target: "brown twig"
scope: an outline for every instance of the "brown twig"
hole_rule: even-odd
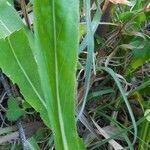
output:
[[[28,16],[28,12],[27,12],[25,0],[20,0],[21,8],[23,12],[23,15],[25,19],[25,21],[29,29],[31,29],[31,24]]]
[[[109,22],[110,18],[110,15],[111,9],[113,5],[110,1],[106,0],[105,0],[102,7],[102,16],[100,21],[103,22]],[[105,25],[99,25],[96,32],[100,37],[105,37],[105,36],[107,32],[107,26]]]

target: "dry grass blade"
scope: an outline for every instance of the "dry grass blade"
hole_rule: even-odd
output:
[[[102,128],[92,119],[93,122],[95,126],[99,132],[99,134],[100,134],[106,139],[110,138],[110,135]],[[114,140],[110,140],[108,143],[116,150],[121,150],[124,148]]]

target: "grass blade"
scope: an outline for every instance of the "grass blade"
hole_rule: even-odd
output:
[[[137,133],[137,127],[133,112],[132,111],[131,107],[126,96],[124,91],[120,83],[118,78],[115,74],[113,70],[107,67],[99,67],[99,70],[103,70],[109,73],[113,78],[119,89],[125,103],[129,112],[133,125],[134,129],[134,138],[133,143],[137,142],[136,141]]]

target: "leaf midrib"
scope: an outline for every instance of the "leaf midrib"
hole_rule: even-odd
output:
[[[53,31],[54,44],[54,48],[55,62],[55,81],[56,87],[55,85],[56,89],[56,96],[58,111],[59,124],[61,132],[62,139],[64,150],[68,150],[69,149],[68,147],[67,140],[65,132],[63,119],[62,114],[61,106],[60,101],[59,91],[59,87],[58,72],[58,68],[57,53],[57,42],[56,38],[57,40],[56,34],[57,36],[56,31],[56,19],[55,8],[55,4],[54,0],[52,0],[52,9],[53,19],[52,23],[53,25],[53,29],[54,33]]]

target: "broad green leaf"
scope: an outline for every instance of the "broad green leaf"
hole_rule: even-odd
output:
[[[119,21],[120,21],[124,22],[129,20],[129,18],[130,20],[132,16],[133,17],[134,12],[132,11],[127,11],[125,12],[124,12],[120,14],[119,13],[118,20]]]
[[[130,65],[131,65],[133,69],[135,69],[140,66],[142,66],[145,62],[150,60],[150,41],[148,38],[145,42],[145,44],[143,48],[139,49],[134,49],[133,54],[133,58]],[[139,44],[141,41],[138,41]]]
[[[9,2],[5,0],[0,0],[0,39],[9,35],[13,32],[23,27],[25,27],[25,26],[15,10]]]
[[[37,66],[35,60],[33,56],[31,47],[30,47],[28,39],[26,34],[24,30],[23,29],[15,32],[6,38],[0,40],[0,67],[3,71],[13,82],[18,84],[21,92],[27,102],[38,112],[40,112],[42,118],[46,124],[50,127],[50,125],[46,109],[46,105],[43,96],[41,88],[39,81],[39,78],[37,70]]]
[[[16,101],[13,97],[11,97],[8,99],[7,106],[8,104],[8,109],[6,113],[6,116],[9,121],[15,121],[24,114],[24,110],[19,107]]]
[[[146,17],[144,13],[145,12],[141,12],[137,14],[137,11],[125,11],[127,12],[122,12],[118,17],[118,21],[127,22],[132,19],[134,19],[133,23],[134,21],[134,29],[140,29],[141,28],[141,24],[145,21],[146,21]],[[134,18],[134,17],[136,13],[137,16]]]
[[[30,3],[33,4],[34,2],[34,0],[30,0]]]
[[[78,38],[79,36],[79,25],[78,21],[79,19],[78,0],[43,0],[41,4],[41,0],[34,0],[35,29],[36,50],[35,53],[43,91],[46,104],[53,133],[56,149],[61,150],[76,150],[81,149],[79,139],[77,135],[75,120],[75,77],[77,61]]]
[[[35,139],[33,138],[35,137],[32,137],[27,140],[28,146],[30,149],[31,150],[40,150],[40,148],[37,143]]]
[[[14,0],[7,0],[12,6],[14,4]]]

